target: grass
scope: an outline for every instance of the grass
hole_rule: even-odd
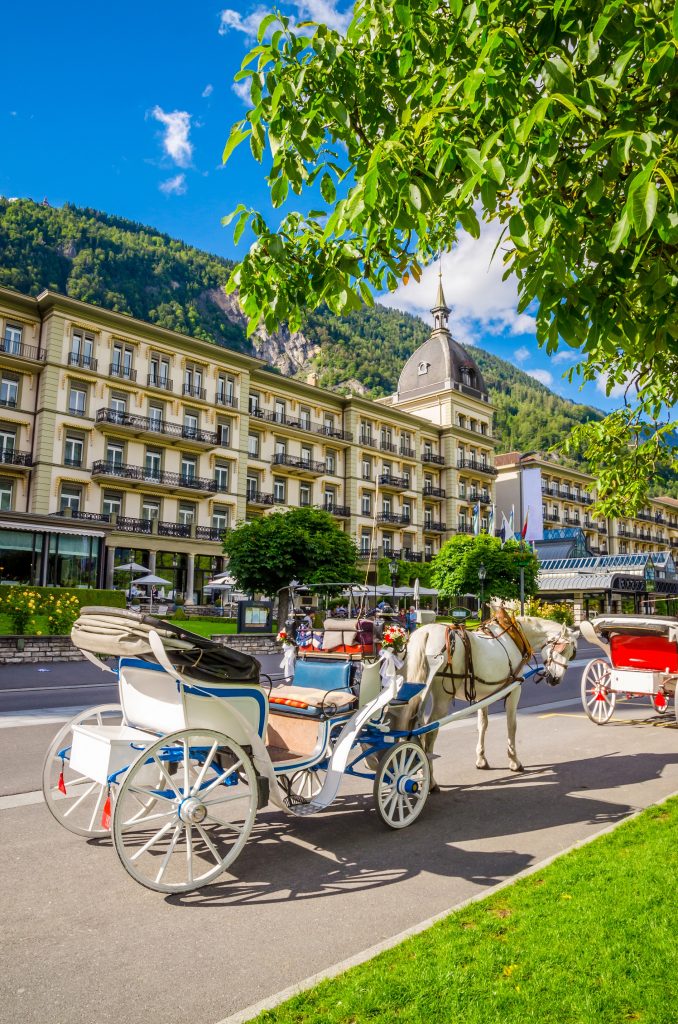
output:
[[[182,619],[168,618],[167,621],[204,637],[208,637],[214,634],[233,634],[237,632],[237,623],[233,620],[214,618],[207,618],[193,616]]]
[[[258,1024],[481,1024],[675,1024],[678,1019],[678,973],[675,882],[678,866],[678,797],[651,809],[603,837],[499,893],[458,912],[401,945],[256,1017]],[[363,899],[362,912],[370,912]]]

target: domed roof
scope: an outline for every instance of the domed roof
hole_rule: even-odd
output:
[[[428,340],[414,352],[405,364],[399,378],[398,389],[398,401],[451,389],[464,391],[475,397],[487,396],[487,388],[481,373],[475,361],[469,354],[452,336],[447,325],[450,311],[445,301],[440,279],[435,307],[431,309],[434,319],[434,328]]]

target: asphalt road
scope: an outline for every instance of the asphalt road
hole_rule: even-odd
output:
[[[518,752],[527,769],[521,776],[508,772],[504,722],[492,721],[486,742],[491,771],[479,772],[474,767],[475,728],[472,720],[446,728],[438,740],[436,774],[443,791],[430,798],[420,819],[410,828],[396,833],[379,825],[368,783],[349,779],[336,804],[321,816],[296,820],[270,807],[260,813],[244,853],[218,884],[184,897],[166,897],[141,888],[123,871],[108,840],[87,842],[58,827],[36,796],[43,753],[57,726],[43,715],[0,714],[0,855],[1,873],[0,928],[6,951],[0,979],[0,1022],[30,1024],[216,1024],[229,1014],[445,910],[648,805],[678,790],[678,728],[672,713],[660,720],[646,702],[619,706],[610,725],[598,729],[583,714],[577,700],[581,666],[574,667],[559,688],[526,685],[518,732]],[[78,705],[109,699],[79,666],[52,666],[49,694],[40,707],[64,708],[64,694],[89,694]],[[30,702],[47,673],[11,673],[0,670],[2,698],[17,704],[16,689]]]

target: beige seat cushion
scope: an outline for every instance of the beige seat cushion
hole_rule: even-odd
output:
[[[339,619],[327,618],[324,623],[324,629],[322,645],[322,650],[329,650],[342,645],[351,645],[355,643],[357,638],[357,619]]]
[[[356,696],[349,690],[326,690],[312,687],[288,685],[274,686],[268,699],[273,706],[277,704],[289,707],[297,707],[302,709],[313,708],[328,708],[332,706],[340,710],[351,707],[357,700]]]

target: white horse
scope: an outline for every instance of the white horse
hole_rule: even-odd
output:
[[[562,681],[569,662],[576,652],[577,631],[553,621],[529,616],[516,617],[501,609],[476,631],[467,631],[467,637],[473,665],[475,699],[490,696],[512,679],[521,678],[532,653],[541,653],[544,667],[543,677],[552,686]],[[411,702],[409,721],[399,723],[398,728],[405,729],[438,721],[446,715],[451,702],[457,695],[464,700],[469,666],[467,650],[458,629],[450,629],[444,624],[433,624],[416,629],[408,644],[405,677],[408,682],[430,682],[417,700]],[[515,744],[517,709],[522,688],[519,684],[506,699],[509,768],[519,773],[524,768],[517,756]],[[488,708],[478,710],[478,742],[476,750],[476,767],[488,768],[484,743],[488,722]],[[423,735],[423,745],[430,759],[438,730]],[[432,776],[432,789],[437,788]]]

